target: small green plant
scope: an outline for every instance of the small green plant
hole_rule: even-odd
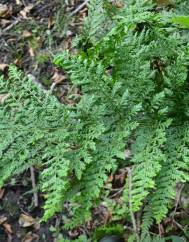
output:
[[[0,182],[1,186],[11,177],[22,172],[32,166],[37,166],[42,170],[40,178],[41,189],[46,195],[44,220],[48,219],[56,213],[63,211],[63,204],[69,201],[69,212],[71,216],[65,222],[65,228],[72,228],[90,219],[91,215],[91,208],[99,204],[104,184],[109,174],[115,171],[121,165],[127,169],[127,176],[125,188],[122,199],[127,208],[124,213],[130,214],[134,230],[134,240],[152,241],[149,234],[150,227],[154,222],[159,223],[164,219],[172,205],[172,201],[175,197],[175,187],[178,182],[184,183],[189,180],[189,81],[188,73],[189,59],[189,44],[183,37],[182,30],[178,29],[176,24],[163,19],[162,15],[154,10],[154,5],[146,1],[129,1],[126,6],[119,10],[112,18],[102,5],[103,12],[110,21],[109,27],[101,36],[92,30],[88,32],[87,45],[81,47],[78,53],[74,55],[66,51],[55,57],[55,64],[62,68],[68,74],[71,85],[75,86],[80,89],[81,95],[78,101],[71,105],[61,104],[49,93],[45,93],[37,87],[12,65],[9,69],[9,80],[0,79],[0,92],[3,99],[0,104],[1,131],[0,138]],[[140,231],[136,228],[135,219],[135,212],[141,210],[143,215]],[[132,159],[125,159],[125,149],[131,149]],[[93,0],[90,6],[98,5],[101,1]],[[97,13],[93,18],[99,18]],[[157,241],[161,240],[158,236]]]
[[[93,233],[92,237],[92,241],[98,241],[104,237],[104,236],[109,235],[123,235],[124,233],[124,229],[123,225],[119,224],[111,224],[113,225],[104,226],[97,228]]]

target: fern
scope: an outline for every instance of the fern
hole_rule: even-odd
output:
[[[188,158],[189,114],[188,75],[189,53],[188,45],[181,31],[163,15],[154,11],[154,5],[149,1],[129,1],[125,7],[109,16],[107,10],[110,5],[103,5],[101,1],[91,1],[89,18],[85,21],[91,21],[93,8],[105,17],[100,20],[96,20],[94,26],[100,25],[107,18],[112,19],[105,32],[99,34],[89,30],[93,26],[86,23],[85,39],[90,41],[90,45],[81,49],[74,55],[67,51],[55,57],[55,64],[67,72],[71,85],[80,89],[81,94],[80,99],[71,106],[59,103],[50,93],[44,93],[14,67],[10,67],[8,80],[1,79],[0,84],[0,94],[8,96],[0,105],[1,128],[0,143],[0,182],[1,186],[12,176],[20,173],[34,165],[41,169],[40,184],[41,189],[46,195],[44,220],[48,219],[57,212],[63,211],[65,202],[69,202],[69,217],[65,222],[65,228],[72,228],[91,219],[91,209],[100,203],[103,187],[109,174],[117,169],[121,164],[132,169],[132,191],[126,183],[122,199],[133,214],[144,208],[144,214],[141,235],[142,239],[151,239],[148,232],[153,222],[160,223],[165,217],[175,196],[175,187],[178,182],[186,183],[189,178]],[[132,159],[125,159],[124,152],[126,148],[130,148],[132,152]]]
[[[93,44],[97,42],[100,38],[104,37],[105,35],[111,28],[114,25],[112,17],[111,18],[112,12],[112,8],[109,8],[109,11],[106,11],[108,6],[110,5],[107,0],[102,1],[100,0],[90,0],[88,6],[88,16],[84,19],[84,23],[83,27],[82,32],[74,41],[74,45],[82,49],[85,49],[89,47]]]
[[[117,224],[113,224],[106,226],[102,226],[96,229],[93,233],[92,237],[92,241],[98,241],[104,237],[108,235],[112,235],[110,234],[116,235],[120,235],[120,236],[124,233],[124,229],[123,225]]]

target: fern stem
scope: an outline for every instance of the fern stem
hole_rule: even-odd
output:
[[[137,226],[136,220],[134,214],[132,210],[132,193],[131,195],[132,187],[132,170],[131,168],[127,168],[128,176],[128,191],[129,195],[128,193],[129,197],[129,207],[131,219],[132,220],[133,230],[135,234],[137,242],[141,241],[140,240],[140,239]]]
[[[171,217],[172,217],[173,220],[175,215],[175,214],[177,210],[180,200],[182,191],[185,185],[186,184],[181,184],[179,189],[178,189],[176,197],[175,208]]]
[[[32,183],[33,193],[34,197],[33,198],[35,207],[38,207],[38,195],[36,191],[36,185],[35,176],[34,167],[32,166],[30,167],[31,179]]]

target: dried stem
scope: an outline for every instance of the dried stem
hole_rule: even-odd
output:
[[[172,219],[174,219],[175,214],[177,210],[179,204],[182,191],[184,187],[184,184],[181,184],[179,189],[178,189],[176,197],[175,208],[172,215]]]
[[[71,11],[70,17],[78,13],[81,9],[85,7],[85,6],[89,1],[90,0],[85,0],[82,4],[77,7],[72,13]]]
[[[38,200],[38,195],[36,191],[36,187],[35,176],[34,168],[32,165],[30,168],[31,178],[33,191],[34,198],[33,196],[34,200],[34,203],[35,207],[38,207],[38,203],[39,205]]]
[[[14,22],[7,27],[2,30],[2,32],[3,34],[8,31],[16,25],[21,21],[21,18],[17,18]]]
[[[128,174],[128,184],[129,200],[129,207],[131,219],[132,220],[133,230],[135,234],[137,242],[141,241],[140,240],[140,239],[137,226],[136,220],[134,214],[132,210],[132,193],[131,195],[132,189],[132,170],[131,168],[127,168]]]

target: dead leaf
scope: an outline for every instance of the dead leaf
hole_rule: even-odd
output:
[[[4,216],[0,216],[0,225],[2,225],[7,219],[8,218]]]
[[[53,26],[54,22],[53,18],[51,16],[48,20],[48,29],[49,29]]]
[[[125,182],[126,174],[126,170],[124,169],[119,169],[118,174],[115,175],[115,180],[118,184],[123,185]]]
[[[32,35],[32,33],[26,30],[24,30],[22,34],[23,37],[26,38],[33,36]]]
[[[113,175],[111,174],[108,178],[107,183],[111,183],[113,180]]]
[[[158,6],[163,7],[164,5],[164,7],[169,5],[174,3],[170,0],[155,0],[155,2],[156,2]]]
[[[31,46],[29,49],[29,53],[32,58],[35,56],[34,50]]]
[[[0,17],[3,17],[4,15],[8,10],[9,9],[7,5],[3,4],[0,4]]]
[[[20,0],[16,0],[16,4],[18,5],[22,5],[22,2]]]
[[[39,240],[39,236],[36,234],[32,234],[32,232],[28,232],[22,240],[22,242],[27,242],[38,241]]]
[[[7,66],[8,68],[8,64],[0,64],[0,71],[4,71],[6,68]]]
[[[12,6],[10,6],[12,5],[8,6],[4,4],[0,4],[0,18],[6,18],[11,16],[12,14]]]
[[[21,227],[29,227],[35,224],[36,223],[36,219],[34,219],[34,218],[30,216],[25,214],[21,214],[19,218],[19,223]]]
[[[12,234],[13,232],[10,224],[6,223],[3,223],[2,225],[9,234]]]
[[[104,205],[102,204],[98,206],[99,207],[94,208],[93,213],[93,215],[95,219],[94,223],[99,226],[100,225],[104,225],[108,223],[109,220],[110,222],[112,215],[111,211]]]
[[[1,19],[0,24],[3,28],[5,27],[11,23],[11,21],[6,19]]]
[[[32,232],[28,232],[23,239],[22,242],[31,242],[35,240],[33,240],[34,238],[32,234]]]
[[[2,188],[1,190],[0,188],[0,201],[2,199],[5,191],[6,190]]]
[[[119,8],[123,8],[124,6],[123,2],[122,2],[119,0],[115,0],[113,3],[115,7]]]
[[[19,59],[15,59],[13,63],[18,66],[21,67],[21,60]]]
[[[0,104],[3,104],[5,101],[10,95],[9,93],[5,94],[0,94]]]
[[[56,71],[53,76],[52,79],[55,84],[59,84],[60,83],[66,79],[67,79],[66,76],[59,73],[57,72],[59,71]]]
[[[31,11],[34,6],[35,5],[30,4],[29,5],[24,8],[24,9],[20,11],[20,14],[24,19],[28,19],[27,14]]]
[[[40,224],[39,219],[36,219],[35,221],[34,228],[35,230],[39,230],[40,228]]]
[[[79,230],[78,229],[75,229],[68,231],[69,238],[70,236],[72,239],[78,237],[79,233]]]

